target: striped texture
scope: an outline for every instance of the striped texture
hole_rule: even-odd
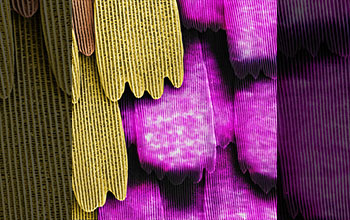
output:
[[[81,74],[79,58],[79,53],[75,35],[74,31],[72,31],[72,58],[73,56],[72,63],[72,77],[73,81],[72,94],[72,103],[75,104],[77,103],[81,96]]]
[[[169,85],[165,85],[164,94],[161,99],[157,100],[144,98],[135,101],[135,116],[137,144],[140,161],[144,169],[151,173],[153,169],[161,180],[166,175],[174,183],[181,183],[188,175],[195,183],[201,180],[204,168],[211,173],[214,169],[216,153],[215,149],[216,145],[213,121],[213,109],[211,101],[206,67],[203,61],[201,43],[196,32],[194,30],[183,32],[185,56],[184,57],[184,69],[185,71],[184,82],[180,89],[176,89]]]
[[[71,100],[60,90],[55,83],[46,58],[39,16],[35,16],[30,19],[26,19],[14,13],[13,19],[16,53],[16,71],[14,88],[8,99],[0,101],[0,143],[1,147],[0,156],[1,167],[0,172],[0,190],[2,201],[0,216],[4,219],[66,219],[70,218],[72,194],[71,187],[71,114]]]
[[[267,220],[277,220],[277,202],[276,193],[273,191],[268,194],[263,192],[252,183],[250,179],[243,175],[240,171],[237,161],[237,154],[234,149],[234,145],[231,145],[225,149],[217,148],[218,156],[215,173],[214,172],[205,176],[205,198],[204,196],[205,217],[200,219],[216,220],[237,219],[258,220],[262,219]]]
[[[276,66],[277,46],[277,0],[225,0],[225,14],[227,38],[231,63],[235,70],[236,75],[240,78],[242,78],[249,74],[253,75],[256,78],[261,70],[263,71],[266,76],[276,78],[277,76]]]
[[[160,219],[164,219],[164,210],[162,206],[162,201],[160,195],[160,191],[157,179],[154,175],[149,175],[141,169],[138,158],[135,145],[133,145],[128,148],[128,164],[129,170],[128,185],[127,198],[123,201],[119,201],[108,195],[106,203],[103,207],[99,208],[98,219],[101,220],[115,220],[119,219],[128,220],[136,220],[150,219],[155,220]]]
[[[201,51],[207,72],[210,91],[210,96],[213,107],[214,126],[216,139],[216,145],[223,147],[225,147],[230,143],[234,141],[234,127],[233,123],[234,117],[234,92],[234,82],[238,80],[235,76],[229,60],[229,56],[226,43],[226,37],[223,31],[216,33],[208,31],[200,35],[201,45],[202,50]]]
[[[59,86],[64,91],[71,96],[72,84],[72,80],[71,76],[72,70],[72,58],[71,54],[72,42],[72,25],[71,0],[60,0],[54,1],[40,0],[40,8],[41,18],[45,42],[46,48],[48,52],[49,61],[52,71]]]
[[[71,219],[74,220],[98,220],[98,211],[96,210],[93,212],[86,212],[82,210],[76,200],[74,198],[72,206],[72,215]]]
[[[323,50],[318,57],[312,58],[304,52],[299,54],[296,58],[287,58],[280,56],[279,72],[283,73],[279,79],[278,86],[278,148],[281,164],[281,175],[283,194],[291,214],[294,218],[299,212],[307,219],[350,219],[350,181],[349,176],[350,164],[349,160],[350,154],[350,59],[331,55],[331,53]]]
[[[162,203],[162,207],[164,211],[164,220],[204,220],[204,213],[205,209],[204,204],[204,181],[197,184],[194,184],[187,179],[180,185],[176,186],[165,180],[159,183],[160,194]]]
[[[173,88],[170,84],[165,85],[164,94],[161,99],[157,100],[146,97],[136,100],[129,96],[121,98],[121,109],[124,127],[128,144],[136,144],[141,164],[144,170],[150,173],[154,171],[159,179],[163,179],[165,175],[173,184],[181,184],[187,176],[193,181],[198,182],[201,180],[204,169],[210,172],[213,172],[216,154],[216,143],[214,129],[213,108],[211,100],[206,66],[203,60],[201,42],[196,31],[183,30],[183,35],[185,56],[184,61],[184,68],[185,72],[183,85],[178,89]]]
[[[200,31],[204,31],[208,28],[216,31],[220,28],[226,31],[228,48],[229,48],[230,60],[236,74],[239,78],[243,78],[250,74],[256,78],[262,70],[265,75],[272,78],[277,78],[276,64],[277,48],[277,0],[214,0],[179,0],[180,15],[185,26],[189,28],[195,28]]]
[[[225,29],[224,0],[178,0],[179,10],[181,17],[181,21],[184,26],[189,29],[194,28],[200,32],[204,32],[210,29],[214,31],[218,31],[220,29]]]
[[[277,80],[265,79],[261,77],[257,80],[251,79],[247,79],[235,82],[234,114],[234,126],[238,155],[238,161],[244,174],[248,171],[253,181],[259,185],[267,194],[276,184],[277,178],[277,92]]]
[[[37,11],[39,7],[39,0],[11,0],[12,4],[12,8],[18,13],[24,17],[29,18],[33,16]]]
[[[95,49],[94,25],[93,4],[94,0],[72,0],[73,26],[77,39],[77,44],[80,52],[87,56],[91,56]]]
[[[164,77],[168,77],[172,83],[177,88],[181,86],[183,79],[183,52],[179,17],[178,12],[177,5],[175,0],[124,1],[105,0],[95,0],[95,7],[96,55],[101,83],[105,93],[112,101],[116,101],[120,99],[124,91],[125,83],[128,82],[132,91],[136,97],[142,97],[146,90],[152,97],[156,99],[160,98],[163,93],[163,81]]]
[[[127,179],[127,160],[125,140],[118,103],[110,101],[103,93],[102,88],[100,87],[96,63],[94,57],[87,57],[80,55],[82,87],[82,91],[80,101],[73,105],[72,124],[73,145],[72,149],[73,165],[73,174],[72,178],[73,184],[73,188],[77,201],[82,209],[87,212],[91,212],[97,208],[103,206],[106,200],[106,195],[108,191],[112,192],[118,200],[124,200],[126,195]]]
[[[167,180],[156,181],[154,174],[148,175],[143,171],[138,163],[135,146],[129,147],[128,157],[130,158],[128,192],[127,197],[125,201],[118,201],[111,197],[108,198],[105,206],[99,209],[99,220],[114,220],[121,219],[130,220],[139,219],[168,220],[198,220],[239,219],[257,220],[264,219],[277,219],[276,200],[275,192],[271,192],[267,195],[254,185],[251,180],[242,174],[238,166],[237,159],[237,154],[233,151],[234,146],[230,145],[225,150],[220,148],[218,150],[217,169],[212,173],[205,176],[200,183],[194,184],[187,179],[181,184],[176,186]]]
[[[9,95],[13,86],[14,76],[14,52],[13,31],[11,13],[11,7],[9,1],[1,1],[0,4],[0,44],[2,50],[0,54],[0,98],[7,98]]]
[[[130,95],[121,99],[121,115],[128,145],[136,143],[142,167],[149,173],[154,171],[161,180],[165,175],[172,183],[179,184],[188,176],[193,182],[200,182],[204,167],[208,173],[213,171],[216,158],[216,146],[225,147],[236,139],[239,151],[239,161],[243,171],[246,172],[249,168],[251,177],[266,192],[270,191],[275,185],[277,172],[276,165],[277,152],[276,138],[277,121],[276,94],[276,80],[261,77],[257,80],[251,79],[240,80],[234,77],[223,38],[223,33],[208,32],[199,34],[192,30],[184,30],[183,34],[185,55],[184,64],[185,73],[183,86],[179,89],[175,89],[166,84],[163,97],[159,100],[153,100],[147,97],[135,101]]]
[[[320,1],[308,0],[285,0],[283,1],[278,1],[278,26],[279,32],[278,41],[278,48],[286,54],[290,56],[294,56],[300,48],[305,48],[314,56],[316,55],[320,47],[321,43],[325,43],[331,51],[342,56],[349,56],[350,52],[350,1],[346,0],[324,0]]]

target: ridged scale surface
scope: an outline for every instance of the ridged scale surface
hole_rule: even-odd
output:
[[[46,56],[39,16],[26,19],[14,13],[13,19],[16,53],[16,69],[14,89],[6,100],[0,100],[0,143],[1,149],[0,158],[0,191],[2,200],[0,215],[2,219],[68,219],[71,215],[71,202],[72,197],[71,184],[71,102],[69,97],[59,89],[50,70]]]
[[[72,31],[72,59],[72,77],[73,81],[72,94],[72,100],[73,104],[77,103],[81,95],[81,70],[79,59],[79,53],[76,38],[74,31]]]
[[[124,200],[126,195],[127,179],[127,161],[126,148],[123,128],[118,103],[110,100],[105,96],[99,82],[96,63],[94,57],[87,57],[80,54],[82,90],[80,101],[73,105],[72,123],[73,147],[72,145],[73,168],[73,175],[72,173],[73,188],[77,201],[82,209],[88,213],[104,205],[108,191],[112,192],[118,200]]]
[[[71,54],[72,44],[72,25],[71,0],[58,0],[54,1],[42,0],[40,2],[40,8],[41,18],[45,42],[45,44],[48,54],[50,66],[57,82],[60,88],[64,91],[69,95],[71,95],[72,85],[72,58]]]
[[[320,1],[308,0],[285,0],[283,1],[278,1],[278,49],[280,50],[289,56],[293,56],[301,49],[307,49],[314,57],[318,53],[321,44],[325,43],[331,51],[342,56],[349,56],[350,52],[350,1],[346,0],[324,0]]]
[[[18,13],[24,17],[29,18],[33,16],[37,11],[39,7],[39,0],[11,0],[13,9]]]
[[[0,54],[0,98],[6,98],[10,93],[13,86],[14,80],[14,45],[13,32],[11,12],[11,7],[9,1],[1,1],[0,4],[0,44],[2,50]]]
[[[94,16],[93,10],[93,6],[94,0],[72,0],[73,25],[76,34],[77,40],[77,44],[80,52],[87,56],[92,55],[95,50]]]
[[[349,174],[350,164],[349,160],[350,154],[350,59],[332,55],[323,51],[318,57],[313,58],[305,53],[301,54],[294,58],[286,58],[281,56],[279,72],[283,73],[279,79],[278,86],[278,151],[280,156],[282,191],[291,215],[295,217],[299,212],[305,219],[350,219],[350,183]]]
[[[74,220],[98,220],[98,210],[96,210],[92,212],[86,212],[82,210],[76,200],[75,198],[72,205],[72,215],[71,219]]]
[[[157,99],[161,97],[164,87],[163,83],[164,77],[168,77],[172,83],[177,88],[181,86],[183,79],[183,53],[180,24],[176,0],[123,1],[105,0],[95,0],[95,12],[96,54],[101,83],[106,95],[113,101],[119,100],[124,92],[125,83],[128,82],[132,91],[136,97],[141,97],[146,90],[153,98]]]

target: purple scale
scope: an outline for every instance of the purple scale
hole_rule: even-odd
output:
[[[275,186],[277,178],[277,80],[267,79],[246,79],[236,83],[236,87],[234,103],[234,124],[236,141],[238,154],[238,158],[241,168],[244,173],[248,170],[253,181],[257,183],[265,192],[268,192],[271,188]]]
[[[277,0],[225,0],[225,15],[227,38],[230,56],[230,60],[238,77],[242,78],[249,74],[250,74],[257,78],[260,70],[264,70],[265,75],[276,78],[276,66],[277,44]]]
[[[205,182],[206,186],[205,191],[205,219],[218,220],[236,219],[239,220],[258,220],[262,219],[267,220],[272,220],[277,219],[277,199],[274,192],[267,195],[256,188],[249,178],[246,178],[241,172],[238,167],[234,153],[232,149],[233,145],[231,145],[225,149],[218,148],[218,157],[215,172],[212,173],[205,176]]]
[[[138,152],[142,166],[148,173],[154,170],[161,180],[165,173],[173,183],[181,183],[187,175],[195,182],[200,181],[204,169],[211,173],[214,169],[216,154],[216,144],[213,121],[213,109],[210,94],[206,67],[203,61],[201,44],[196,31],[186,31],[183,33],[185,54],[184,59],[184,81],[182,87],[177,89],[165,84],[163,96],[158,100],[144,98],[136,100],[135,105],[135,116],[137,143]]]
[[[222,31],[216,33],[210,31],[200,34],[202,44],[203,58],[206,65],[209,83],[211,100],[213,104],[214,122],[215,133],[217,145],[225,148],[229,143],[234,141],[234,105],[233,107],[234,99],[234,77],[233,70],[230,64],[227,49],[225,33]]]

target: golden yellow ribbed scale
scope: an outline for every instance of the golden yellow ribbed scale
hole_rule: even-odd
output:
[[[175,87],[180,87],[183,81],[183,51],[180,22],[176,0],[152,0],[142,1],[138,0],[128,1],[104,0],[95,0],[95,9],[94,13],[96,40],[96,55],[101,83],[106,95],[113,101],[119,100],[124,91],[125,83],[128,82],[132,91],[136,97],[141,97],[146,90],[155,99],[160,98],[163,92],[164,84],[164,77],[168,77]]]
[[[9,93],[10,93],[13,85],[14,79],[14,50],[13,31],[12,27],[11,8],[9,0],[0,1],[0,45],[2,49],[0,53],[0,98],[4,98],[8,97]]]
[[[79,59],[79,52],[75,35],[74,31],[71,32],[73,33],[72,40],[72,58],[73,56],[72,63],[72,79],[73,77],[72,100],[73,104],[77,103],[81,95],[81,86],[80,88],[81,80],[81,75]]]
[[[94,212],[86,212],[82,210],[76,200],[74,198],[74,201],[72,207],[72,220],[98,220],[98,213],[96,209]]]
[[[72,59],[71,55],[72,39],[72,29],[71,4],[71,0],[40,0],[40,6],[41,20],[45,41],[45,45],[48,52],[49,62],[52,70],[54,74],[60,88],[64,90],[67,94],[71,95],[72,85],[72,80],[71,76],[72,68]]]
[[[73,147],[72,151],[73,163],[73,189],[77,200],[81,208],[86,212],[90,212],[105,204],[107,191],[111,191],[117,199],[124,200],[126,196],[127,184],[127,155],[124,134],[120,112],[117,102],[113,102],[105,96],[98,80],[98,73],[94,56],[88,57],[80,55],[81,71],[81,96],[79,102],[73,105],[72,121],[73,139]]]

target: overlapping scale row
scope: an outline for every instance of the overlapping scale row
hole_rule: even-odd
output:
[[[103,89],[102,94],[107,96],[112,102],[119,100],[124,92],[125,83],[128,82],[133,94],[139,99],[147,90],[151,97],[160,100],[153,100],[146,95],[141,99],[121,100],[121,112],[128,145],[136,144],[142,168],[148,172],[154,171],[161,180],[166,175],[172,183],[182,183],[188,175],[195,182],[201,181],[204,168],[210,173],[214,171],[216,156],[216,144],[225,147],[238,135],[241,140],[238,147],[241,155],[247,156],[240,159],[242,170],[254,170],[255,180],[258,184],[272,173],[273,181],[261,186],[266,193],[274,184],[275,160],[266,161],[265,155],[260,155],[261,150],[275,148],[273,130],[276,126],[272,122],[267,132],[268,143],[254,145],[248,143],[250,139],[241,135],[250,128],[242,126],[239,132],[234,130],[234,125],[245,124],[234,120],[241,111],[235,112],[235,94],[238,79],[233,75],[243,78],[248,74],[257,77],[261,69],[268,77],[276,78],[275,63],[277,26],[276,28],[276,1],[259,1],[256,5],[251,2],[209,1],[194,6],[204,9],[208,6],[218,6],[211,12],[205,12],[216,14],[206,22],[211,29],[225,28],[228,38],[221,32],[215,37],[211,31],[198,37],[195,32],[183,30],[185,56],[182,64],[182,43],[177,18],[177,8],[174,2],[152,2],[143,3],[102,1],[96,0],[94,13],[96,36],[96,53],[99,81]],[[250,99],[243,96],[239,101],[248,113],[253,115],[256,98]],[[261,120],[255,119],[256,124],[263,127],[265,121],[273,120],[274,108],[266,108],[268,120],[262,116]],[[163,85],[164,77],[168,77],[175,87],[179,87],[184,82],[179,90],[167,84]],[[265,93],[260,91],[260,95],[274,99],[273,93]],[[84,203],[83,209],[92,210],[90,204]],[[229,42],[228,48],[222,45],[222,39]],[[79,51],[86,54],[79,46],[81,38],[77,37]],[[168,33],[171,37],[165,38],[160,31]],[[248,159],[251,155],[256,155],[254,162]],[[159,21],[155,15],[159,11],[161,15]],[[260,80],[253,80],[256,85],[261,85]],[[75,101],[75,105],[83,105],[80,100]],[[264,172],[265,166],[270,166],[269,172]],[[190,6],[183,7],[180,3],[180,12]],[[227,14],[222,13],[223,7],[227,8]],[[167,39],[174,39],[169,43],[163,43]],[[101,206],[102,197],[97,196]],[[156,27],[150,32],[141,32]],[[184,76],[180,73],[184,65]],[[240,16],[245,22],[238,22]],[[275,158],[276,154],[272,152],[271,156]],[[126,13],[134,16],[125,17]],[[162,31],[164,24],[167,29]],[[236,21],[236,26],[230,25]],[[268,86],[268,91],[274,86]],[[82,37],[83,40],[92,40]],[[194,22],[200,26],[200,22]],[[215,27],[215,23],[220,23]]]
[[[155,171],[161,180],[165,174],[174,183],[181,183],[188,175],[195,182],[200,181],[204,167],[208,173],[213,171],[216,157],[215,146],[225,147],[236,139],[239,151],[239,161],[244,172],[249,169],[253,179],[266,192],[275,186],[277,171],[276,164],[277,154],[276,136],[277,124],[276,91],[276,80],[265,78],[240,80],[234,77],[229,61],[227,51],[225,52],[225,46],[221,47],[223,34],[203,33],[198,37],[196,31],[184,31],[185,61],[185,70],[184,83],[179,90],[166,85],[163,97],[159,100],[153,100],[149,98],[134,100],[128,96],[121,100],[121,112],[128,145],[136,143],[142,167],[148,172]],[[253,118],[252,123],[247,123]]]
[[[204,31],[209,28],[215,31],[222,29],[226,31],[231,64],[234,67],[235,73],[239,78],[243,78],[250,74],[257,78],[261,70],[268,77],[273,78],[277,77],[276,67],[277,45],[277,0],[260,0],[256,1],[248,0],[219,0],[215,1],[209,0],[179,0],[180,15],[185,26],[189,28],[194,28],[200,31]]]
[[[267,195],[256,188],[249,178],[245,176],[240,172],[232,144],[225,149],[218,148],[217,170],[203,178],[200,183],[194,184],[186,179],[181,185],[174,185],[167,180],[157,181],[154,175],[149,175],[142,170],[138,162],[135,146],[130,147],[128,155],[130,166],[129,174],[128,193],[125,201],[118,201],[111,197],[108,198],[105,206],[99,209],[99,219],[104,220],[111,220],[120,218],[127,219],[153,219],[157,220],[176,219],[193,219],[197,220],[204,219],[247,219],[251,220],[264,219],[277,219],[277,200],[275,192],[271,192]]]

